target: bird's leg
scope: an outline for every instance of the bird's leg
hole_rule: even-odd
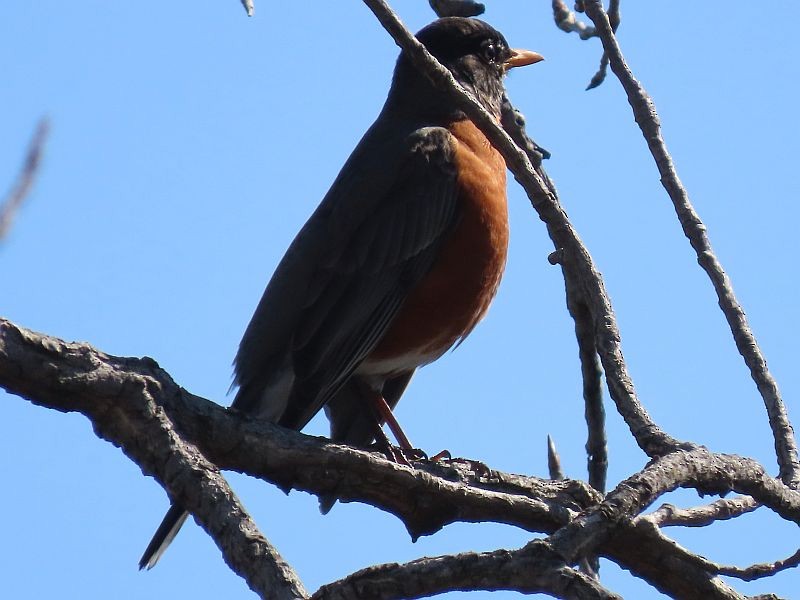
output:
[[[392,410],[381,393],[373,391],[370,395],[372,409],[377,421],[379,428],[381,423],[385,422],[393,434],[399,445],[397,449],[406,462],[403,464],[408,464],[408,459],[414,460],[427,459],[427,456],[425,452],[414,447],[402,429],[394,415]]]
[[[368,401],[369,406],[374,418],[373,422],[376,444],[386,454],[388,458],[396,463],[411,466],[410,463],[403,454],[402,449],[396,449],[391,443],[388,437],[382,429],[380,417],[375,405],[372,401]]]
[[[399,464],[410,466],[409,458],[413,460],[420,458],[420,451],[414,449],[405,433],[403,432],[381,392],[362,381],[359,385],[362,397],[367,409],[372,416],[373,429],[375,436],[376,444],[390,459]],[[399,443],[399,447],[394,447],[381,427],[385,421]]]
[[[401,449],[408,451],[414,449],[408,438],[400,426],[388,404],[382,394],[378,393],[373,393],[372,398],[375,410],[381,421],[385,422],[391,431],[398,443]]]

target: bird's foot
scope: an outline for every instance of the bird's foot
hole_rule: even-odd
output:
[[[427,459],[427,454],[423,451],[419,449],[401,447],[390,444],[384,444],[378,443],[374,447],[385,456],[389,460],[395,463],[407,466],[412,466],[411,461],[418,461]]]

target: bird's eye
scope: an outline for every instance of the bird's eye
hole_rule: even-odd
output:
[[[492,42],[488,42],[483,45],[482,52],[483,56],[487,62],[492,63],[496,62],[499,54],[499,50],[497,46]]]

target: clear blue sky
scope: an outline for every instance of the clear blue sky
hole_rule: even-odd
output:
[[[153,357],[190,391],[226,404],[233,354],[262,290],[278,260],[382,105],[398,49],[361,2],[257,2],[255,18],[247,19],[237,0],[186,2],[3,2],[0,8],[0,190],[11,185],[38,117],[49,114],[53,128],[38,185],[0,248],[0,313],[24,326],[70,340],[88,341],[109,354]],[[620,322],[624,350],[641,399],[667,432],[721,451],[750,455],[776,472],[769,429],[760,398],[737,352],[711,289],[683,236],[616,78],[591,92],[582,91],[600,60],[599,41],[583,42],[554,28],[547,2],[488,0],[487,18],[516,46],[541,51],[547,62],[514,73],[507,83],[512,99],[528,118],[530,132],[554,155],[547,165],[569,213],[603,273]],[[624,2],[620,42],[633,69],[656,100],[672,154],[796,420],[800,420],[797,299],[798,41],[773,12],[684,1],[665,4]],[[0,446],[5,487],[0,506],[5,521],[0,596],[11,598],[252,598],[244,583],[228,571],[212,541],[190,522],[155,570],[141,575],[135,563],[167,506],[166,494],[117,449],[95,437],[86,418],[48,411],[3,393]],[[497,469],[546,476],[545,435],[554,435],[568,475],[585,478],[584,423],[576,349],[559,270],[546,263],[551,241],[513,180],[509,190],[512,230],[509,264],[499,295],[486,319],[458,350],[418,373],[397,414],[417,447],[480,459]],[[309,590],[374,562],[403,561],[424,555],[521,546],[530,536],[504,526],[458,525],[412,544],[399,521],[365,505],[339,505],[325,518],[318,514],[315,497],[296,492],[287,497],[264,482],[231,475],[232,484],[266,535],[296,568]],[[746,564],[783,558],[798,548],[797,528],[762,512],[706,530],[673,533],[687,546],[719,562]],[[646,459],[609,403],[610,485],[642,467]],[[631,598],[657,598],[661,595],[606,562],[601,576],[608,587]],[[800,575],[792,570],[764,583],[735,584],[741,591],[798,595]],[[414,31],[433,19],[426,1],[393,3]],[[701,500],[684,492],[669,499],[686,506]],[[307,431],[323,435],[327,424],[317,419]]]

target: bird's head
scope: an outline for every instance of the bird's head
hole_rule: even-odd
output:
[[[447,17],[436,20],[416,33],[419,40],[437,60],[449,69],[459,83],[468,90],[493,114],[499,115],[502,98],[504,93],[503,76],[512,68],[533,64],[544,59],[541,55],[532,51],[511,49],[502,34],[485,22],[473,18]],[[435,105],[443,104],[440,94],[430,92],[431,85],[424,76],[418,72],[405,55],[401,54],[395,70],[392,92],[416,105],[415,96],[429,96]]]

